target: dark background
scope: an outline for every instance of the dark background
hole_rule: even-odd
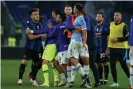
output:
[[[36,7],[39,8],[40,12],[41,13],[39,14],[44,16],[44,23],[45,25],[50,17],[51,19],[51,13],[52,9],[56,8],[63,12],[65,4],[71,4],[72,6],[76,3],[80,3],[84,6],[84,10],[93,20],[93,25],[97,24],[96,23],[95,19],[96,15],[96,13],[101,12],[104,14],[106,24],[107,23],[111,23],[109,22],[113,20],[113,15],[115,11],[119,11],[122,12],[123,16],[123,20],[127,23],[129,29],[130,25],[130,20],[133,15],[133,1],[81,1],[83,2],[75,1],[2,1],[1,4],[1,32],[3,32],[1,35],[1,47],[2,56],[1,54],[2,59],[6,59],[11,58],[9,59],[18,58],[16,59],[22,58],[23,53],[23,49],[25,41],[25,36],[24,31],[25,25],[29,17],[28,12],[29,14],[29,10]],[[16,36],[16,26],[18,26],[19,25],[22,32],[21,35],[22,36],[18,39],[16,38],[19,43],[19,44],[16,45],[16,47],[8,47],[8,39],[12,34],[15,38]]]

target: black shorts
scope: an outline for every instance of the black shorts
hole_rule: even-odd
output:
[[[102,54],[98,53],[97,52],[96,61],[94,62],[99,63],[105,63],[109,61],[109,56],[106,56],[105,53],[100,53]]]
[[[32,59],[34,62],[35,60],[41,60],[41,57],[42,57],[42,51],[41,52],[36,52],[36,51],[27,48],[25,48],[23,59],[28,60]],[[43,50],[43,49],[42,50]]]

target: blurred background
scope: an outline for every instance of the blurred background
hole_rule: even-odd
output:
[[[26,23],[29,18],[29,14],[28,16],[29,11],[33,8],[39,8],[40,12],[41,13],[39,14],[44,16],[44,21],[43,19],[44,25],[45,25],[50,17],[51,19],[51,13],[52,9],[56,8],[63,12],[65,4],[71,4],[72,6],[76,3],[81,3],[84,7],[84,11],[91,17],[93,21],[93,25],[97,24],[96,23],[95,19],[96,15],[96,13],[101,12],[104,14],[105,18],[105,22],[108,23],[113,20],[113,15],[115,11],[121,11],[123,15],[123,19],[127,24],[129,29],[130,25],[130,20],[133,15],[133,1],[81,1],[83,2],[79,1],[1,1],[1,24],[0,28],[1,36],[1,46],[2,56],[1,54],[2,59],[8,59],[10,58],[15,59],[22,58],[23,53],[23,49],[25,42],[25,35],[24,31]],[[7,52],[9,52],[8,56],[7,57]],[[16,54],[17,52],[17,56]]]

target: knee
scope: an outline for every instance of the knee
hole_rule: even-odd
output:
[[[75,66],[76,66],[77,63],[78,65],[78,61],[74,58],[72,57],[70,60],[71,64]]]
[[[28,61],[24,59],[22,60],[22,64],[28,65],[27,64]]]
[[[85,65],[89,65],[89,58],[87,57],[83,57],[83,64]]]
[[[42,62],[42,64],[48,64],[48,61],[44,59]]]

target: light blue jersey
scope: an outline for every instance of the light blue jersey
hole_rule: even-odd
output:
[[[82,30],[87,30],[86,25],[86,23],[83,17],[84,16],[80,16],[76,18],[73,25],[75,26],[73,27],[80,26],[81,26]],[[81,32],[77,32],[73,31],[72,34],[71,40],[75,40],[79,42],[82,42],[82,32],[80,31]]]

